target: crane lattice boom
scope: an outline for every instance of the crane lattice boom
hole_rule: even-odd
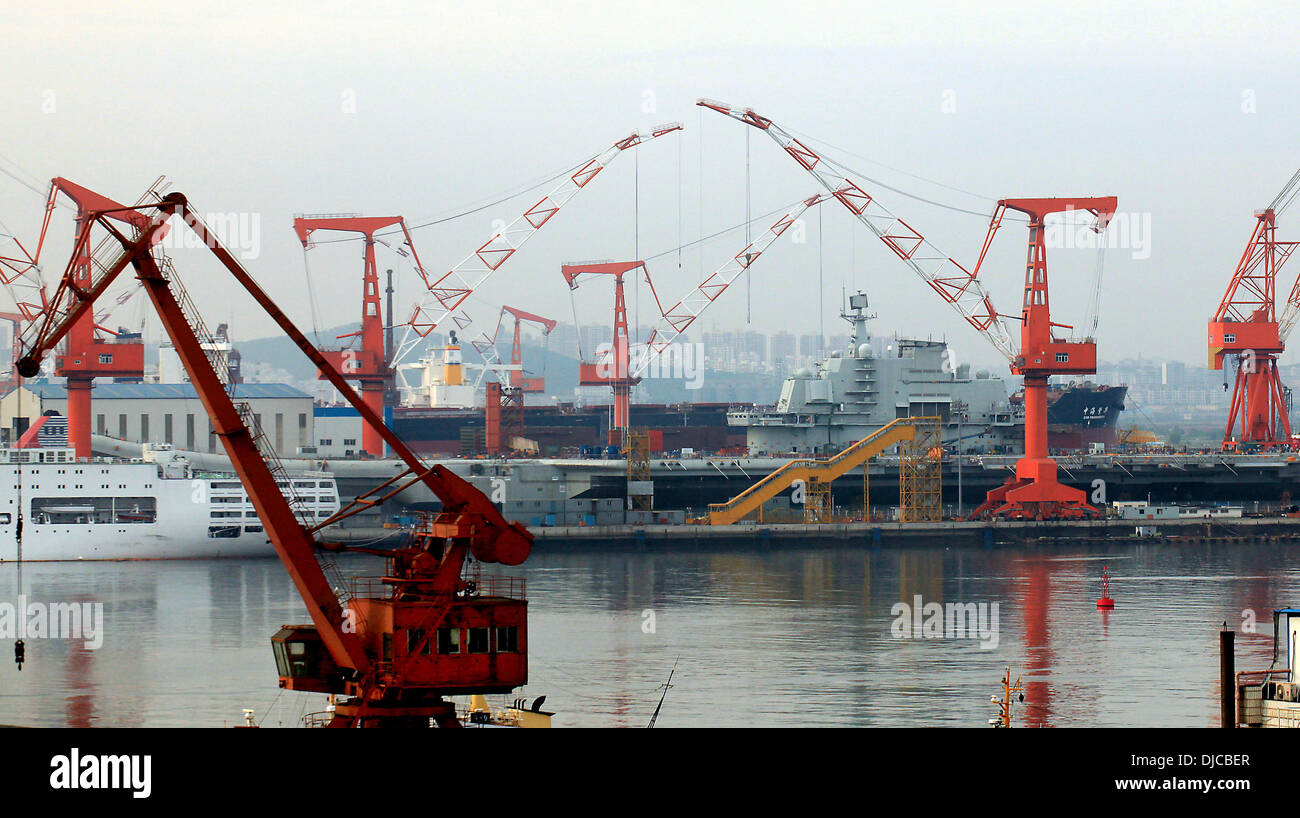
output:
[[[661,316],[632,366],[631,376],[640,377],[653,361],[657,359],[739,276],[753,265],[767,248],[801,217],[807,209],[826,200],[830,196],[818,194],[805,199],[771,225],[765,233],[726,262],[695,288],[666,310],[661,309]]]
[[[978,331],[1010,362],[1014,362],[1018,353],[1016,341],[1006,324],[1006,318],[996,311],[988,294],[972,272],[937,248],[911,225],[896,216],[819,154],[776,123],[748,108],[740,109],[721,102],[703,99],[697,103],[765,132],[819,182],[855,216]]]
[[[450,317],[458,331],[464,331],[473,321],[461,306],[475,290],[514,255],[521,246],[551,220],[569,200],[588,185],[611,162],[624,151],[682,128],[681,123],[669,123],[645,132],[636,132],[620,140],[600,154],[586,161],[571,173],[566,174],[554,189],[442,276],[432,280],[422,268],[417,268],[427,289],[415,307],[392,361],[394,367],[426,337]]]

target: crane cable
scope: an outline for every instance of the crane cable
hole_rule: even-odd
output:
[[[1274,211],[1275,216],[1280,215],[1289,207],[1300,193],[1300,170],[1297,170],[1270,205],[1270,209]]]
[[[16,571],[17,592],[16,596],[20,606],[22,602],[23,586],[22,578],[23,558],[22,540],[24,519],[23,512],[22,481],[22,471],[23,451],[20,446],[16,455],[17,465],[16,473],[18,478],[16,487],[17,503],[17,512],[15,532],[17,566]],[[18,671],[21,672],[23,664],[26,660],[25,643],[20,632],[14,646],[14,656]],[[18,388],[17,407],[17,416],[22,418],[22,393],[25,388],[21,383]]]
[[[308,248],[304,246],[303,250],[304,264],[304,271],[311,314],[313,336],[315,337],[317,349],[322,347],[321,341],[319,335],[319,326],[318,307],[312,284],[312,278],[309,267],[308,254]]]
[[[432,217],[420,223],[408,226],[408,230],[412,232],[456,220],[486,210],[533,191],[558,180],[566,174],[572,175],[598,157],[593,155],[587,159],[574,165],[569,165],[557,172],[532,183],[525,183],[526,186],[519,189],[509,189],[496,198],[481,205],[471,206],[459,211],[442,211],[449,215],[438,217]],[[315,245],[351,242],[364,240],[362,236],[347,236],[338,238],[313,241]],[[376,238],[392,235],[400,235],[400,230],[389,229],[373,233]]]
[[[1086,337],[1095,339],[1099,321],[1101,288],[1106,245],[1104,241],[1100,241],[1098,249],[1092,292],[1088,312],[1084,318],[1089,327]]]
[[[583,353],[582,342],[581,326],[578,322],[578,317],[576,307],[575,289],[570,285],[569,292],[575,330],[578,358],[580,362],[585,360]]]
[[[549,340],[550,332],[543,332],[543,363],[539,376],[544,380],[545,378],[550,355],[549,350]]]
[[[986,217],[984,213],[948,204],[914,194],[887,184],[830,157],[823,157],[824,161],[846,175],[853,175],[903,196],[943,209],[965,214]],[[1087,337],[1094,338],[1099,321],[1100,293],[1104,263],[1105,242],[1099,242],[1089,312],[1084,321],[1089,328]],[[989,198],[982,195],[897,169],[882,165],[899,173],[977,198]],[[1280,208],[1285,209],[1300,192],[1300,169],[1279,197],[1279,201],[1290,190],[1290,195]],[[851,155],[858,155],[815,138],[807,137],[837,151]],[[1028,219],[1003,216],[1006,219],[1028,223]]]

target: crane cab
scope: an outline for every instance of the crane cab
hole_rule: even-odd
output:
[[[391,577],[359,577],[353,584],[371,591],[353,596],[348,608],[368,655],[373,656],[381,684],[417,688],[441,695],[506,693],[527,683],[527,605],[522,578],[481,578],[453,594],[431,594],[394,584]],[[271,638],[281,689],[323,693],[350,693],[345,674],[334,661],[314,625],[284,626]]]
[[[343,674],[331,657],[321,637],[314,625],[283,626],[271,639],[281,688],[299,691],[326,693],[344,693]]]
[[[445,695],[505,693],[527,683],[527,603],[523,596],[523,579],[499,577],[480,578],[468,588],[451,595],[408,594],[396,589],[390,595],[359,596],[351,602],[367,652],[377,658],[382,678]]]

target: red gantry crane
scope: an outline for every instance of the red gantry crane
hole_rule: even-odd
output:
[[[561,272],[570,289],[577,290],[579,275],[610,275],[614,277],[614,311],[612,344],[606,355],[594,363],[580,362],[579,385],[608,385],[613,391],[613,415],[612,430],[624,435],[629,427],[631,389],[640,379],[630,375],[630,345],[623,277],[625,273],[640,267],[653,293],[653,286],[643,261],[628,261],[591,264],[562,264]]]
[[[523,375],[521,325],[525,321],[540,324],[546,337],[558,325],[555,321],[509,306],[503,306],[495,329],[491,337],[476,340],[472,342],[486,363],[481,375],[500,364],[496,343],[504,315],[509,314],[514,317],[511,365],[507,382],[488,382],[485,391],[485,449],[492,454],[500,453],[511,446],[515,438],[523,438],[525,419],[524,394],[544,392],[544,375],[530,378]],[[500,378],[501,368],[495,370]]]
[[[96,300],[129,265],[148,294],[278,554],[307,608],[312,623],[285,627],[272,638],[281,688],[344,695],[329,718],[330,727],[459,725],[450,695],[508,692],[527,681],[526,609],[522,580],[462,576],[467,558],[516,566],[527,558],[533,538],[521,524],[506,521],[484,494],[443,466],[424,464],[284,314],[178,192],[134,209],[151,215],[125,233],[112,223],[121,209],[84,211],[75,252],[48,308],[26,328],[18,373],[27,378],[39,373],[42,359],[90,313]],[[296,513],[291,481],[270,451],[248,404],[235,404],[221,372],[205,352],[203,322],[159,242],[165,222],[178,215],[244,289],[406,464],[406,470],[356,499],[332,518],[321,522]],[[322,528],[393,496],[416,483],[423,483],[442,503],[441,511],[427,519],[405,545],[387,553],[385,574],[351,581],[328,577],[316,554],[322,548],[342,549],[319,540]],[[80,256],[94,226],[107,230],[122,250],[93,268],[89,280],[80,281]]]
[[[55,374],[66,378],[69,442],[78,458],[91,458],[91,392],[96,376],[138,380],[143,377],[144,349],[142,340],[136,338],[108,341],[100,339],[95,314],[87,313],[84,318],[67,332],[65,349],[56,358]],[[91,248],[86,239],[88,232],[82,229],[91,213],[104,213],[110,218],[133,229],[140,229],[148,220],[140,212],[58,176],[51,181],[40,237],[32,261],[33,270],[37,267],[59,194],[71,200],[76,207],[76,234],[78,241],[70,267],[72,273],[71,288],[84,290],[88,287],[100,248]],[[37,318],[37,305],[19,303],[19,309],[31,319]]]
[[[1209,323],[1209,368],[1221,371],[1226,357],[1237,358],[1235,385],[1222,445],[1222,450],[1296,447],[1290,426],[1288,393],[1279,376],[1278,359],[1284,351],[1286,339],[1300,311],[1300,277],[1292,287],[1280,322],[1276,312],[1276,279],[1281,268],[1295,250],[1298,242],[1281,242],[1276,239],[1276,218],[1300,191],[1300,170],[1266,208],[1256,213],[1255,227],[1216,312]]]
[[[989,492],[985,501],[970,517],[1003,516],[1033,518],[1082,517],[1096,512],[1086,501],[1084,492],[1058,483],[1056,462],[1047,455],[1048,423],[1047,388],[1050,375],[1095,374],[1097,362],[1096,342],[1090,338],[1080,341],[1057,339],[1052,328],[1071,328],[1051,321],[1046,256],[1045,219],[1048,214],[1084,210],[1096,216],[1096,224],[1103,229],[1117,210],[1117,197],[1017,198],[999,201],[973,275],[977,275],[1006,210],[1019,211],[1029,216],[1029,237],[1022,305],[1020,354],[1011,362],[1011,373],[1022,376],[1024,385],[1025,455],[1017,461],[1015,478]]]
[[[972,516],[1031,518],[1079,517],[1096,513],[1085,501],[1083,492],[1061,485],[1056,478],[1056,463],[1047,456],[1046,385],[1052,374],[1088,374],[1096,371],[1096,349],[1093,340],[1068,341],[1055,338],[1052,327],[1067,327],[1050,321],[1043,218],[1051,213],[1082,209],[1096,215],[1098,231],[1106,226],[1116,209],[1116,197],[1095,197],[1004,200],[998,203],[977,265],[970,271],[930,243],[919,231],[884,207],[877,199],[847,177],[846,173],[772,120],[751,110],[703,99],[697,103],[765,132],[806,170],[1006,358],[1013,373],[1025,377],[1025,455],[1018,461],[1015,477],[993,491]],[[978,277],[979,268],[1007,208],[1030,215],[1029,249],[1021,317],[999,315]],[[1009,320],[1021,323],[1019,348],[1007,325]]]
[[[518,389],[524,393],[541,393],[545,391],[545,383],[544,376],[528,377],[524,374],[522,363],[522,346],[521,325],[526,322],[541,326],[544,338],[557,327],[557,322],[511,306],[502,306],[495,329],[490,337],[485,336],[472,342],[476,349],[485,360],[487,369],[495,367],[499,364],[499,355],[496,349],[496,342],[500,332],[502,322],[507,314],[514,318],[511,359],[508,377],[503,385]]]
[[[825,200],[827,196],[815,195],[800,202],[776,221],[761,235],[711,274],[700,284],[667,309],[663,306],[643,261],[564,264],[560,270],[571,291],[577,289],[579,276],[589,274],[614,276],[615,284],[613,338],[610,348],[594,363],[580,362],[580,385],[599,385],[612,387],[614,403],[613,430],[620,434],[627,432],[630,419],[630,391],[640,380],[652,362],[659,358],[708,306],[716,301],[739,276],[753,265],[770,245],[778,238],[809,208]],[[634,352],[628,329],[623,275],[637,268],[641,269],[649,287],[660,317],[645,343]]]
[[[337,336],[341,339],[360,338],[360,349],[321,350],[333,367],[361,383],[361,394],[374,411],[383,417],[385,388],[390,379],[390,350],[385,349],[385,319],[383,315],[375,253],[376,232],[395,226],[400,228],[404,247],[409,249],[417,270],[423,269],[407,226],[402,216],[368,217],[353,215],[296,216],[292,225],[306,252],[314,246],[311,236],[317,231],[356,232],[364,237],[361,312],[361,327],[358,332]],[[361,449],[373,457],[383,456],[383,442],[377,430],[363,424]],[[322,371],[317,378],[327,379]]]

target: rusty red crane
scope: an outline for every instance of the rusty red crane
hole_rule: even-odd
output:
[[[508,377],[505,381],[487,383],[485,389],[485,448],[488,453],[499,454],[509,448],[516,438],[522,438],[525,431],[525,417],[524,394],[529,393],[541,393],[545,389],[543,376],[527,377],[523,373],[521,325],[525,322],[538,323],[546,337],[557,326],[557,322],[514,307],[503,306],[498,317],[498,322],[491,336],[484,336],[471,342],[486,362],[482,374],[499,365],[496,343],[504,317],[508,314],[514,318],[511,361]],[[502,370],[496,369],[499,378]]]
[[[272,638],[281,688],[344,695],[330,718],[330,726],[458,726],[455,708],[444,696],[472,693],[507,692],[527,681],[527,632],[522,580],[493,581],[463,575],[469,556],[485,563],[519,564],[527,558],[533,538],[521,524],[506,521],[483,493],[442,466],[423,464],[331,363],[284,314],[178,192],[136,207],[150,216],[125,234],[110,222],[119,210],[86,210],[73,257],[48,308],[30,324],[17,369],[23,378],[39,374],[42,360],[91,312],[95,301],[129,265],[148,294],[279,556],[307,608],[312,623],[285,627]],[[262,436],[251,408],[234,402],[221,372],[205,352],[202,320],[169,259],[158,245],[165,223],[175,215],[188,226],[234,278],[407,466],[406,470],[357,498],[329,521],[301,518],[277,482],[291,484]],[[322,548],[340,549],[319,540],[322,528],[396,494],[421,482],[441,500],[441,511],[425,520],[406,545],[388,553],[384,575],[353,582],[341,597],[316,556]],[[90,280],[78,283],[78,257],[94,226],[105,229],[122,250],[90,269]]]
[[[522,348],[521,325],[526,322],[537,324],[542,327],[543,337],[547,336],[557,327],[557,322],[514,307],[503,306],[502,311],[511,315],[514,319],[512,338],[511,366],[519,368],[511,370],[509,378],[511,386],[518,388],[525,393],[541,393],[545,391],[545,381],[544,376],[529,377],[525,375],[522,366]]]
[[[1281,321],[1276,312],[1276,280],[1279,272],[1299,243],[1276,240],[1276,218],[1300,190],[1300,170],[1268,206],[1255,214],[1256,223],[1220,304],[1209,324],[1209,368],[1223,370],[1225,358],[1236,357],[1237,367],[1233,395],[1222,444],[1222,450],[1296,447],[1290,424],[1287,392],[1278,373],[1278,361],[1300,306],[1300,277],[1292,287]]]
[[[1056,481],[1056,463],[1047,455],[1046,386],[1052,374],[1086,374],[1096,372],[1096,349],[1093,340],[1067,341],[1055,338],[1052,328],[1068,326],[1052,322],[1049,310],[1044,219],[1047,214],[1079,209],[1096,215],[1096,229],[1103,229],[1116,210],[1115,196],[1001,200],[991,220],[979,262],[971,271],[938,249],[914,227],[894,214],[838,167],[771,119],[749,109],[703,99],[697,103],[764,132],[842,204],[1008,360],[1012,373],[1024,376],[1026,391],[1025,456],[1018,461],[1016,476],[993,491],[975,513],[980,516],[1021,517],[1077,517],[1095,513],[1079,492]],[[1022,316],[1000,315],[978,277],[982,261],[1007,209],[1022,211],[1030,216],[1029,257],[1027,262]],[[1008,324],[1012,322],[1021,324],[1019,346]]]
[[[391,350],[385,349],[385,328],[391,324],[392,316],[384,317],[380,293],[375,251],[376,232],[395,226],[399,227],[403,238],[402,248],[408,248],[418,270],[422,269],[414,244],[402,216],[370,217],[346,215],[342,216],[302,216],[294,218],[293,227],[306,252],[314,246],[311,236],[318,231],[352,232],[361,234],[364,240],[361,309],[361,327],[358,332],[337,336],[341,339],[360,338],[360,347],[321,351],[336,369],[361,383],[361,394],[371,408],[382,417],[384,412],[384,392],[391,379]],[[361,444],[363,451],[374,457],[383,456],[383,442],[377,430],[363,423]],[[323,372],[318,374],[318,379],[327,380]]]
[[[487,279],[516,254],[523,244],[540,231],[573,197],[586,188],[613,161],[624,152],[682,129],[681,123],[668,123],[644,132],[635,132],[619,140],[599,154],[584,161],[570,171],[561,174],[556,186],[509,224],[495,231],[491,238],[442,276],[433,279],[421,268],[417,268],[427,290],[415,305],[402,339],[392,357],[393,362],[400,362],[425,338],[450,318],[455,331],[464,331],[473,321],[464,308],[466,301]]]

